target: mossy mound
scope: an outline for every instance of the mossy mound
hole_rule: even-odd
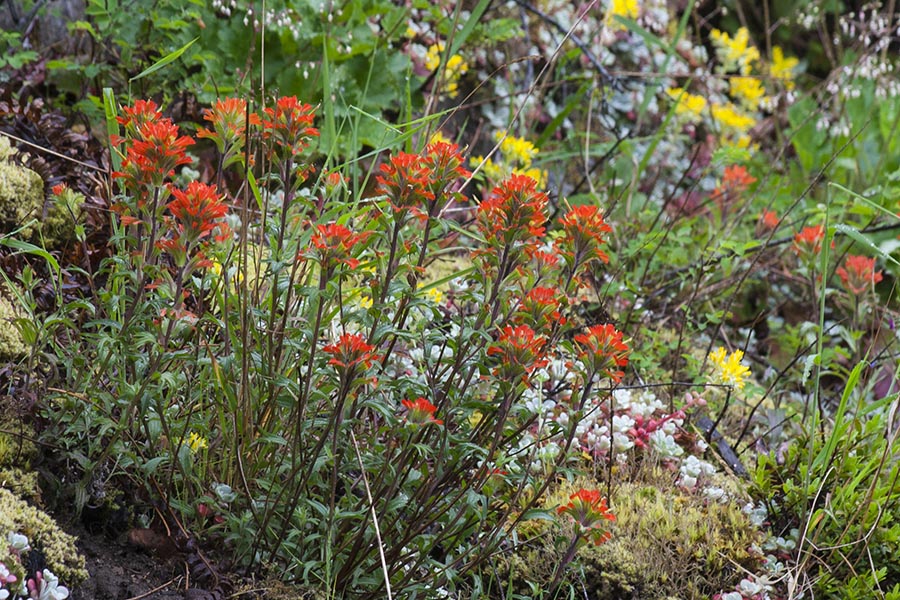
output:
[[[5,293],[7,290],[5,285],[0,281],[0,360],[4,360],[15,359],[25,355],[28,349],[23,340],[21,334],[17,328],[13,325],[12,320],[22,316],[20,311],[12,299]]]
[[[88,577],[83,556],[78,553],[75,543],[75,538],[63,532],[49,515],[19,498],[8,489],[0,488],[0,538],[6,541],[8,534],[15,533],[26,535],[32,548],[40,551],[46,561],[47,567],[67,585],[77,584]],[[9,549],[0,544],[0,561],[9,566],[18,562],[9,555]]]
[[[18,237],[28,240],[35,232],[35,228],[31,226],[23,227],[30,221],[34,219],[40,219],[43,212],[44,194],[44,183],[39,174],[29,169],[7,162],[0,161],[0,234],[8,234],[19,229]],[[5,139],[0,136],[0,140]]]
[[[9,160],[16,153],[5,136],[0,135],[0,235],[18,231],[17,237],[21,239],[40,241],[48,248],[57,248],[74,240],[75,226],[82,216],[81,205],[84,197],[68,189],[60,198],[54,197],[45,205],[44,181],[39,174],[32,170],[14,163]],[[36,222],[28,225],[32,221]]]
[[[614,485],[610,504],[618,520],[611,525],[612,539],[601,546],[587,545],[579,550],[574,564],[569,567],[567,577],[577,590],[583,590],[592,600],[655,600],[708,598],[723,590],[732,589],[746,575],[742,568],[753,572],[761,558],[750,549],[761,541],[761,535],[741,509],[740,503],[732,501],[722,503],[707,500],[699,493],[686,492],[674,486],[672,474],[658,467],[646,468],[639,479]],[[517,533],[527,543],[526,549],[505,560],[501,568],[503,580],[510,579],[518,592],[525,593],[529,591],[525,581],[547,591],[566,544],[554,541],[571,535],[568,524],[561,520],[559,525],[545,521],[527,523]],[[545,506],[548,510],[568,502],[568,496],[581,487],[599,487],[595,484],[580,482],[585,485],[563,485],[546,499]]]

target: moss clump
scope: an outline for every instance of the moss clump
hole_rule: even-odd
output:
[[[32,547],[40,550],[46,559],[47,567],[66,584],[77,584],[88,577],[83,556],[79,554],[75,545],[75,538],[63,532],[50,516],[17,497],[9,489],[0,488],[0,538],[5,540],[10,533],[18,533],[26,536]],[[9,555],[9,549],[0,543],[0,562],[9,565],[18,562]]]
[[[0,419],[0,487],[13,491],[17,496],[36,502],[40,501],[40,490],[37,473],[31,470],[31,462],[36,456],[38,448],[29,440],[35,437],[34,431],[27,425],[7,419]]]
[[[6,291],[4,286],[0,283],[0,360],[4,359],[6,360],[18,358],[26,354],[28,349],[24,342],[18,329],[13,325],[12,320],[22,316],[16,305],[3,293]]]
[[[617,599],[665,600],[675,592],[679,598],[707,598],[725,589],[732,589],[743,576],[742,568],[753,571],[760,559],[750,548],[761,541],[761,535],[735,502],[720,503],[707,501],[699,494],[685,492],[673,486],[671,473],[657,467],[648,467],[634,480],[614,486],[610,505],[618,520],[611,525],[612,540],[599,546],[587,545],[578,551],[575,568],[569,567],[569,578],[578,590],[585,590],[588,597],[596,600]],[[561,520],[559,525],[529,525],[532,529],[518,530],[520,538],[530,539],[525,550],[509,558],[501,568],[503,579],[511,579],[517,591],[526,592],[524,580],[547,588],[561,559],[564,543],[553,543],[560,536],[564,539],[571,535],[568,523]],[[598,487],[581,481],[581,485],[563,485],[546,499],[545,508],[551,509],[568,501],[568,496],[580,487]],[[546,535],[533,536],[536,527]]]
[[[45,247],[56,248],[74,239],[75,226],[82,216],[81,207],[84,197],[68,188],[59,197],[53,196],[45,208],[44,182],[40,175],[30,169],[14,164],[8,160],[16,153],[5,136],[0,135],[0,234],[7,234],[13,231],[18,231],[17,236],[23,239],[36,238],[39,232]],[[37,224],[19,229],[25,224],[35,219]]]
[[[6,162],[0,161],[0,234],[6,234],[18,229],[33,219],[39,219],[43,213],[44,193],[44,186],[43,181],[39,174],[29,169]],[[35,231],[34,226],[28,226],[21,230],[18,235],[26,239],[32,236]]]

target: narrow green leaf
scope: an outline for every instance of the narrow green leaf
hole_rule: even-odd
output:
[[[137,75],[129,79],[129,84],[134,81],[138,80],[159,70],[176,60],[200,38],[198,36],[179,49],[172,52],[165,56],[149,67]]]

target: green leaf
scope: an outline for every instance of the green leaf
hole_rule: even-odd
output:
[[[182,54],[196,42],[200,39],[198,36],[179,49],[172,52],[165,56],[149,67],[137,75],[129,79],[129,84],[159,70],[178,59]]]

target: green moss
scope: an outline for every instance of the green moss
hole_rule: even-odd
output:
[[[22,356],[26,353],[28,349],[24,342],[18,329],[11,323],[12,319],[18,318],[22,316],[13,301],[8,298],[3,292],[5,291],[4,286],[0,283],[0,359],[14,359]]]
[[[0,233],[8,233],[16,230],[33,219],[40,219],[43,213],[44,193],[44,186],[43,181],[39,174],[29,169],[5,162],[0,162]],[[34,226],[30,226],[20,230],[19,237],[28,238],[34,233]]]
[[[588,597],[598,600],[621,599],[664,600],[676,593],[679,598],[707,598],[720,591],[733,588],[744,575],[743,569],[754,570],[760,558],[750,552],[751,546],[761,542],[761,534],[749,521],[737,502],[718,503],[708,501],[698,494],[684,492],[673,485],[671,472],[655,467],[646,469],[633,481],[615,484],[610,505],[618,520],[611,526],[612,540],[599,546],[588,545],[579,550],[575,564],[568,569],[570,580],[578,590],[585,589]],[[518,591],[527,591],[517,581],[539,583],[546,591],[561,557],[563,544],[553,542],[561,536],[566,540],[571,534],[570,525],[562,520],[559,525],[530,523],[516,533],[528,541],[525,551],[508,558],[501,570],[503,579],[511,578]],[[581,481],[581,485],[563,485],[546,499],[545,506],[549,509],[567,502],[570,495],[579,487],[597,487]]]
[[[75,538],[63,532],[50,516],[19,498],[8,489],[0,488],[0,539],[5,539],[9,533],[20,533],[27,537],[32,547],[40,549],[46,560],[48,568],[66,585],[77,584],[88,577],[85,567],[84,557],[79,554],[75,545]],[[10,558],[5,544],[0,544],[0,561],[8,565],[14,563]]]

